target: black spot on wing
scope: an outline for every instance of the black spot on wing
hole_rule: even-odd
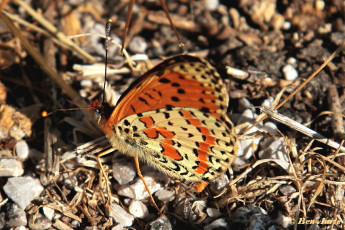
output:
[[[177,93],[180,94],[185,94],[185,90],[180,88],[180,89],[177,90]]]
[[[171,100],[175,102],[176,102],[180,101],[178,97],[173,96],[172,98],[171,96]]]
[[[168,79],[166,78],[162,78],[158,80],[160,81],[158,82],[166,84],[172,82]]]
[[[138,97],[139,100],[143,102],[147,105],[149,105],[147,101],[145,101],[147,100],[141,97]]]

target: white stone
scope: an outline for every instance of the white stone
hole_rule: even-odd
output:
[[[49,207],[43,207],[42,209],[45,216],[50,220],[52,220],[54,216],[55,210]]]
[[[230,181],[229,180],[228,176],[225,174],[223,174],[219,176],[213,180],[210,184],[210,186],[211,190],[215,193],[221,192],[224,188],[228,186]]]
[[[19,129],[16,125],[14,125],[10,128],[9,133],[9,135],[15,139],[19,141],[19,140],[23,139],[26,135],[26,134],[23,130]]]
[[[293,65],[293,66],[297,64],[297,62],[296,58],[292,57],[289,57],[286,62],[287,62],[287,64]]]
[[[260,143],[261,145],[261,149],[258,154],[261,160],[262,159],[273,159],[277,160],[276,163],[286,170],[288,170],[289,166],[290,165],[287,157],[286,146],[285,142],[283,137],[279,138],[266,138]]]
[[[206,9],[210,10],[208,11],[213,11],[217,9],[219,5],[219,0],[203,0],[203,3]]]
[[[254,109],[247,109],[243,111],[242,115],[237,122],[238,124],[242,124],[246,122],[251,122],[252,124],[255,120],[255,117],[258,115],[252,110]],[[257,128],[253,127],[249,132],[251,133],[257,131]]]
[[[124,185],[127,184],[133,180],[137,173],[136,172],[133,162],[126,162],[123,160],[118,160],[120,161],[115,161],[113,164],[113,175],[115,179],[120,185]]]
[[[291,195],[291,194],[296,192],[296,188],[292,187],[294,186],[288,185],[282,185],[284,186],[280,186],[279,190],[283,195],[287,196]]]
[[[223,218],[219,218],[221,219],[218,219],[214,221],[210,224],[204,227],[204,230],[222,229],[229,229],[229,227],[225,219]]]
[[[163,215],[161,216],[155,220],[149,223],[151,224],[149,224],[150,228],[148,228],[154,230],[157,229],[171,230],[173,229],[171,224],[168,218],[166,217],[168,216]]]
[[[164,190],[157,191],[155,194],[156,197],[160,200],[164,202],[168,202],[173,200],[174,198],[174,192],[167,190],[164,189]]]
[[[80,81],[80,83],[81,87],[85,88],[89,88],[92,87],[93,84],[91,80],[89,79],[84,79]]]
[[[136,200],[132,200],[129,206],[129,210],[130,214],[131,214],[136,217],[142,219],[146,218],[148,215],[149,214],[148,209],[144,203],[140,201]]]
[[[112,227],[112,230],[123,230],[123,226],[120,224],[115,225],[117,226]]]
[[[27,225],[27,220],[25,211],[18,206],[17,204],[12,204],[8,210],[6,210],[6,219],[7,217],[6,225],[9,227],[18,227]]]
[[[112,208],[111,212],[110,213],[110,217],[112,217],[116,223],[117,223],[123,226],[124,227],[128,227],[132,226],[132,225],[134,221],[134,217],[125,211],[120,205],[116,204],[112,204],[111,208]]]
[[[129,44],[128,48],[134,53],[145,53],[145,52],[147,48],[147,43],[143,37],[138,36],[134,36],[130,43]]]
[[[254,153],[257,149],[258,144],[260,143],[261,137],[257,137],[259,138],[244,138],[239,140],[239,146],[238,157],[248,160],[249,159],[253,156]],[[257,131],[258,127],[254,127],[251,129]],[[249,132],[251,132],[250,130]],[[236,161],[236,158],[235,159]]]
[[[274,98],[270,96],[271,97],[269,97],[262,102],[261,105],[262,106],[267,107],[271,107],[272,103],[273,105],[274,99]]]
[[[283,25],[283,29],[285,30],[289,30],[291,27],[291,22],[287,21],[285,21]]]
[[[253,106],[247,98],[243,97],[239,99],[238,108],[237,108],[239,112],[239,113],[243,113],[246,110]]]
[[[145,199],[149,197],[149,195],[141,179],[137,178],[133,184],[121,186],[118,190],[118,194],[122,196],[128,197],[133,199],[140,200]],[[154,173],[149,175],[145,175],[144,178],[152,194],[153,194],[157,191],[163,189],[163,186],[159,183],[156,181],[159,179],[154,177]]]
[[[271,135],[277,135],[280,133],[277,131],[277,127],[275,123],[268,121],[270,122],[266,122],[264,125],[264,126],[261,127],[260,130],[268,133]]]
[[[0,177],[17,177],[23,175],[24,171],[23,167],[22,162],[19,161],[15,159],[10,159],[2,158],[4,159],[0,159]]]
[[[221,213],[219,209],[213,208],[208,208],[207,207],[206,212],[208,215],[209,216],[213,218],[217,218],[217,217],[221,216]]]
[[[22,161],[26,160],[29,154],[29,148],[28,144],[24,141],[20,141],[16,143],[15,147],[15,151],[17,156],[19,160],[24,160]]]
[[[3,189],[7,196],[15,202],[20,208],[24,210],[30,203],[34,198],[39,196],[43,190],[44,189],[41,185],[38,179],[35,179],[29,176],[24,176],[26,177],[15,177],[9,178],[7,182],[4,186]]]
[[[298,76],[298,72],[297,71],[291,64],[288,64],[284,66],[282,70],[283,74],[285,79],[291,81],[295,80]]]

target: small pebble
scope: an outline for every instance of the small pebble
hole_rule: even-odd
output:
[[[44,229],[48,229],[52,226],[52,222],[43,215],[39,213],[37,214],[39,215],[35,216],[35,219],[33,219],[34,217],[32,214],[30,217],[29,224],[29,228],[32,229],[37,229],[35,230]]]
[[[164,202],[168,202],[173,200],[174,198],[174,192],[167,190],[164,189],[164,190],[157,191],[155,194],[156,197],[160,200]]]
[[[20,208],[24,210],[30,203],[34,198],[39,196],[43,190],[43,188],[40,183],[38,179],[35,179],[29,176],[24,176],[26,177],[15,177],[9,178],[7,182],[4,186],[3,189],[7,196],[17,204]]]
[[[115,225],[117,226],[112,227],[112,230],[123,230],[123,226],[120,224]]]
[[[221,219],[218,219],[214,221],[210,224],[205,226],[204,229],[205,230],[211,230],[215,229],[213,230],[220,229],[229,229],[229,225],[228,224],[224,218],[219,218]]]
[[[219,209],[213,208],[208,208],[207,207],[206,212],[208,215],[209,216],[213,218],[217,218],[217,217],[221,216],[221,213]]]
[[[29,148],[28,144],[24,141],[20,141],[16,143],[15,147],[15,151],[18,158],[18,159],[23,161],[26,160],[29,154]]]
[[[10,207],[7,209],[6,214],[7,221],[6,222],[6,226],[11,227],[27,226],[27,219],[25,211],[17,205],[15,204],[10,204]]]
[[[279,187],[279,190],[283,195],[288,196],[295,192],[296,192],[296,190],[293,186],[289,185],[283,185]]]
[[[277,131],[278,129],[275,123],[268,121],[270,122],[267,122],[264,124],[265,125],[261,127],[260,130],[268,133],[271,135],[279,135],[278,131]]]
[[[275,162],[286,170],[288,169],[290,164],[289,163],[287,156],[286,149],[286,145],[283,137],[279,138],[265,138],[260,144],[260,149],[261,149],[258,154],[261,160],[262,159],[274,159],[279,160]]]
[[[164,230],[171,230],[173,229],[169,219],[164,215],[161,216],[155,220],[151,222],[150,221],[149,228],[151,230],[155,230],[159,229]]]
[[[14,125],[10,128],[9,133],[9,135],[15,139],[19,141],[19,140],[23,139],[26,135],[26,134],[23,130],[19,129],[16,125]]]
[[[129,206],[129,210],[130,214],[131,214],[136,217],[142,219],[146,218],[148,215],[149,214],[148,209],[144,203],[140,201],[136,200],[132,200]]]
[[[253,106],[249,100],[247,98],[243,97],[239,99],[238,106],[238,112],[242,114],[243,112]]]
[[[116,204],[112,204],[112,210],[110,213],[110,217],[112,217],[113,218],[115,222],[123,226],[123,227],[127,227],[132,226],[132,225],[134,221],[134,217],[125,211],[120,205]]]
[[[297,64],[297,62],[296,58],[292,57],[289,57],[286,62],[287,62],[287,64],[293,65],[293,66]]]
[[[207,208],[207,204],[206,200],[198,200],[186,198],[181,198],[178,202],[174,213],[190,222],[199,221],[197,220],[203,219],[208,216],[205,212],[206,206]]]
[[[291,22],[289,21],[285,21],[283,25],[283,29],[285,30],[289,30],[291,27]]]
[[[55,210],[49,207],[43,207],[42,209],[45,216],[50,220],[52,220],[54,216]]]
[[[315,4],[315,8],[317,11],[321,11],[325,8],[325,4],[324,0],[316,0]]]
[[[228,176],[225,174],[223,174],[219,176],[210,183],[210,188],[213,193],[217,193],[221,192],[224,188],[228,186],[230,181],[229,180]]]
[[[291,81],[295,80],[298,76],[298,72],[297,71],[292,65],[288,64],[284,66],[282,70],[283,74],[285,79]]]
[[[219,4],[219,0],[203,0],[203,5],[204,3],[205,8],[211,11],[215,11],[218,8]]]
[[[252,110],[254,109],[247,109],[242,112],[242,115],[237,122],[239,124],[241,124],[247,122],[251,122],[255,121],[255,117],[258,115]],[[251,133],[256,131],[257,130],[251,129],[249,132]],[[254,126],[253,128],[255,128]]]
[[[19,161],[15,159],[10,159],[2,158],[4,159],[0,159],[0,177],[17,177],[23,175],[24,171],[22,162]]]
[[[134,53],[145,53],[145,52],[147,48],[147,43],[144,38],[143,38],[139,36],[134,36],[132,40],[131,41],[128,46],[129,50],[133,52]]]
[[[271,106],[274,102],[274,98],[272,97],[268,97],[268,98],[264,100],[261,104],[261,106],[267,107],[271,107]]]
[[[145,199],[149,197],[149,195],[141,179],[137,178],[134,183],[133,183],[129,185],[125,185],[121,186],[118,190],[118,194],[122,196],[128,197],[133,199],[140,200]],[[144,178],[152,194],[153,194],[157,191],[163,189],[163,186],[159,183],[157,182],[159,178],[155,178],[154,174],[150,174],[152,175],[144,175]]]
[[[133,180],[137,173],[132,162],[127,162],[126,159],[122,158],[120,159],[116,159],[116,160],[113,164],[113,175],[116,181],[121,185],[123,185],[127,184]]]
[[[249,222],[248,220],[249,226],[245,229],[251,230],[264,229],[273,230],[277,230],[277,229],[274,225],[273,221],[266,215],[262,214],[258,214],[260,215],[251,215],[249,218]]]
[[[291,224],[294,221],[292,221],[294,217],[292,216],[287,216],[283,215],[281,211],[278,211],[278,214],[275,215],[276,217],[274,221],[276,223],[281,226],[285,229],[289,229],[288,228]]]
[[[237,226],[242,226],[242,229],[248,229],[252,230],[257,229],[271,229],[272,224],[272,220],[267,216],[267,212],[263,209],[257,206],[253,205],[246,205],[248,206],[238,208],[235,213],[231,214],[231,219],[234,225]],[[276,229],[272,228],[272,230]]]
[[[19,226],[17,227],[16,227],[12,230],[26,230],[28,229],[24,226]]]
[[[81,87],[86,88],[91,88],[93,85],[92,81],[89,79],[84,79],[80,81],[80,83]]]

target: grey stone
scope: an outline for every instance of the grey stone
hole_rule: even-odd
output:
[[[120,205],[116,204],[112,204],[112,210],[109,216],[113,218],[115,222],[123,226],[124,227],[128,227],[132,225],[134,221],[134,217],[125,211]]]
[[[29,154],[29,148],[28,144],[24,141],[20,141],[16,143],[15,148],[15,152],[18,158],[18,159],[23,161],[27,159]]]
[[[9,207],[6,214],[7,215],[7,219],[6,226],[9,227],[13,227],[26,226],[27,224],[27,220],[25,211],[15,204],[9,204]]]
[[[23,166],[21,162],[15,159],[8,159],[2,158],[4,159],[0,159],[0,177],[14,177],[21,176],[24,172]]]
[[[16,203],[20,208],[24,210],[30,203],[35,197],[39,196],[43,189],[38,179],[35,179],[29,176],[24,176],[26,177],[17,177],[9,178],[7,182],[3,187],[4,191],[8,197]]]
[[[164,215],[161,216],[155,220],[151,222],[150,221],[149,228],[151,230],[171,230],[173,229],[169,219]]]

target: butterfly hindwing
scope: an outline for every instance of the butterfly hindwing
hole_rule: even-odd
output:
[[[188,178],[191,181],[209,180],[224,172],[229,165],[236,152],[235,143],[235,139],[230,138],[233,134],[233,129],[232,125],[229,121],[219,119],[207,113],[203,113],[195,109],[177,107],[169,110],[165,109],[146,112],[139,117],[135,115],[127,117],[118,123],[117,130],[125,140],[131,140],[131,143],[141,149],[137,155],[140,158],[144,160],[149,158],[149,163],[159,169],[174,177],[184,179]]]

